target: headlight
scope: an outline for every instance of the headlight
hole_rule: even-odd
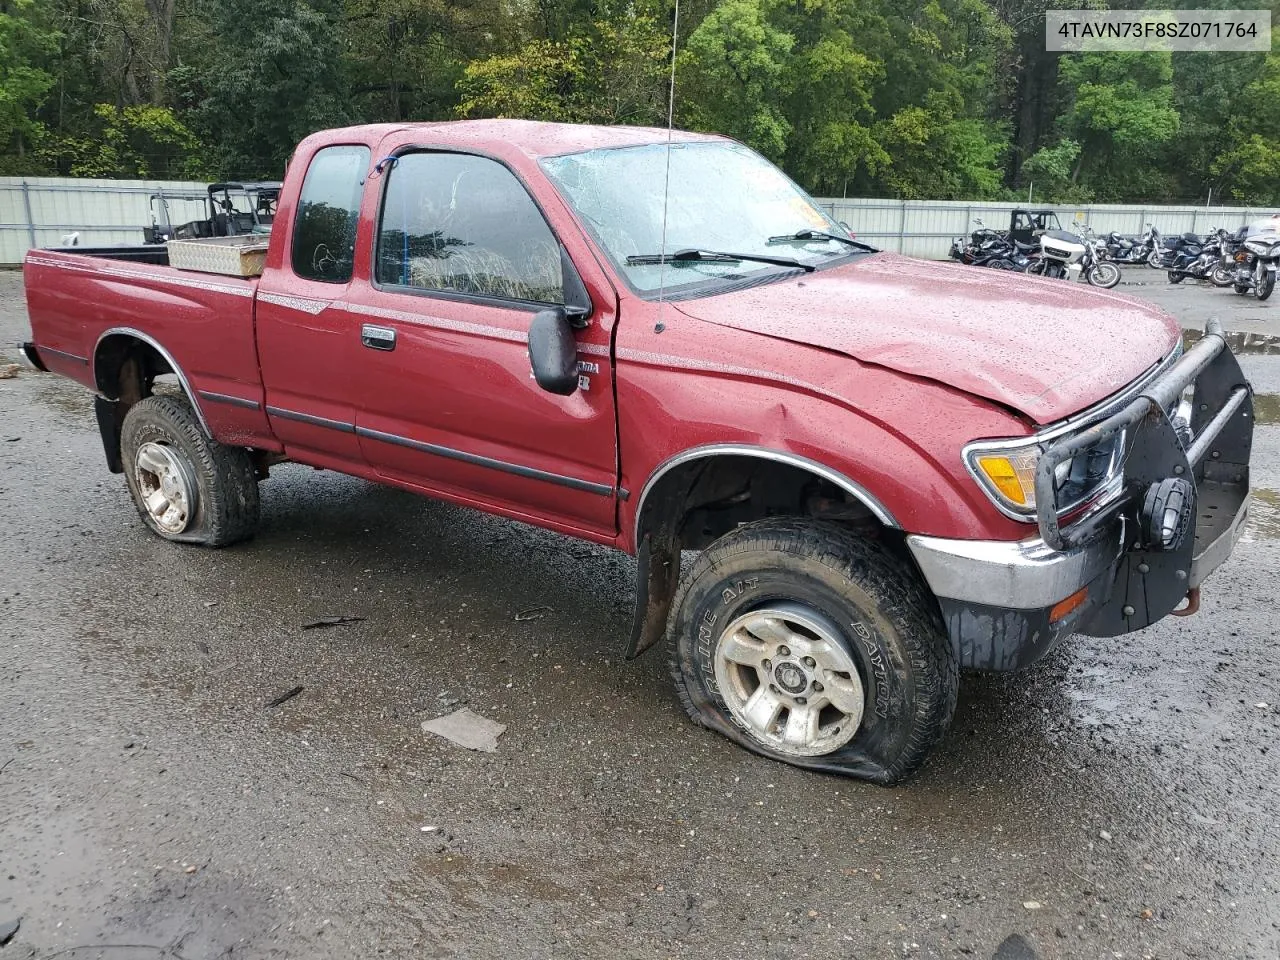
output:
[[[1258,255],[1265,255],[1270,248],[1269,244],[1257,242],[1250,240],[1244,242],[1244,247],[1251,252]]]
[[[1037,466],[1045,448],[1033,438],[1019,441],[983,441],[968,445],[963,453],[970,472],[1000,509],[1016,519],[1029,520],[1036,516],[1035,479]],[[1119,481],[1123,466],[1124,434],[1120,433],[1058,465],[1053,472],[1059,512],[1066,512],[1110,493]]]

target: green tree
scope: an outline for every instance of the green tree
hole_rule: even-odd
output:
[[[1107,52],[1078,54],[1062,57],[1059,77],[1071,92],[1068,107],[1059,119],[1060,134],[1081,146],[1070,177],[1071,184],[1088,186],[1100,200],[1119,200],[1127,194],[1141,198],[1167,194],[1169,183],[1159,168],[1163,146],[1173,139],[1178,130],[1180,117],[1173,105],[1172,58],[1168,52],[1128,53]]]
[[[681,62],[683,83],[682,118],[696,127],[716,130],[746,142],[773,160],[782,159],[792,127],[781,105],[791,79],[794,36],[771,25],[766,0],[724,0],[688,37]]]
[[[1221,192],[1240,203],[1269,205],[1280,204],[1280,56],[1267,53],[1259,77],[1244,86],[1238,100],[1238,110],[1227,125],[1226,145],[1212,162],[1211,173],[1216,177]]]
[[[181,119],[207,148],[206,166],[229,178],[280,177],[296,143],[311,132],[351,121],[348,90],[341,66],[342,39],[340,7],[326,0],[192,0],[195,16],[185,19],[182,40],[189,54],[170,72],[168,80]]]
[[[47,22],[32,0],[0,1],[0,151],[0,173],[24,173],[41,172],[34,159],[29,156],[30,149],[44,139],[48,129],[38,115],[55,81],[53,76],[41,64],[57,50],[57,32]]]
[[[66,170],[71,176],[101,178],[181,179],[199,178],[208,173],[199,156],[199,143],[193,133],[180,122],[169,108],[145,105],[125,107],[122,111],[109,104],[98,104],[94,109],[96,124],[81,136],[64,134],[52,136],[40,152],[53,168]]]
[[[458,85],[461,96],[457,114],[466,117],[517,117],[553,121],[614,124],[656,124],[665,118],[667,64],[670,53],[670,37],[653,16],[632,9],[616,17],[583,24],[563,39],[533,38],[511,52],[474,60],[466,66]]]

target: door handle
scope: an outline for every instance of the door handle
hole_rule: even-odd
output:
[[[363,345],[368,348],[386,351],[394,350],[396,342],[396,329],[370,324],[363,324],[361,331],[361,340]]]

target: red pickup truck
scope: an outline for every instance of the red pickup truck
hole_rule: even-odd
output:
[[[1253,394],[1216,326],[1186,352],[1173,319],[1133,299],[1063,283],[893,256],[857,241],[769,162],[726,138],[661,130],[477,121],[357,127],[316,133],[298,146],[286,176],[262,276],[248,280],[172,268],[165,247],[30,251],[24,269],[33,338],[22,350],[36,367],[74,378],[92,390],[109,469],[124,474],[143,521],[163,539],[222,547],[252,535],[259,512],[259,484],[273,464],[294,460],[468,505],[637,554],[637,599],[628,657],[670,635],[675,686],[693,719],[762,755],[806,767],[891,783],[917,768],[951,721],[961,668],[1008,670],[1032,664],[1072,632],[1114,637],[1198,606],[1200,584],[1231,552],[1247,511]],[[152,393],[164,375],[179,389]],[[699,552],[681,576],[682,552]]]

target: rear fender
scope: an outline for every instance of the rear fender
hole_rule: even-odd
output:
[[[132,328],[115,327],[105,331],[98,339],[93,354],[91,371],[98,393],[95,399],[95,412],[109,470],[114,473],[123,472],[120,438],[124,418],[131,406],[150,394],[154,376],[172,372],[206,436],[212,436],[197,397],[185,373],[169,351],[151,336]]]

